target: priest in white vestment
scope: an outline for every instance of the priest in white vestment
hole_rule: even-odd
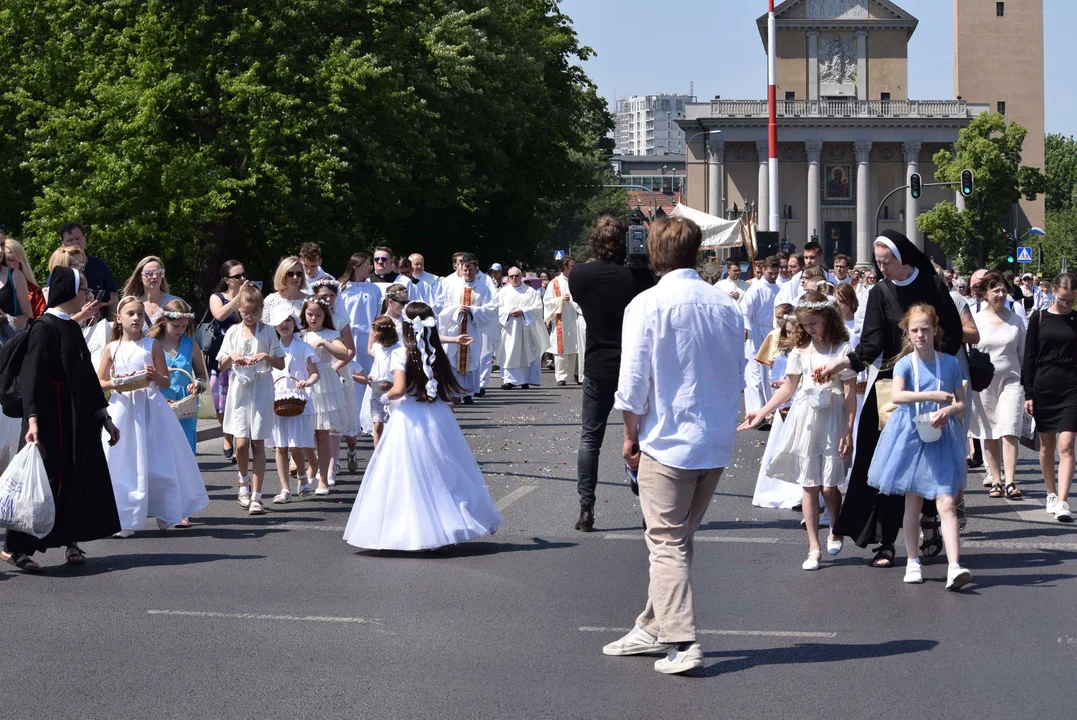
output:
[[[571,372],[575,377],[577,382],[581,382],[577,355],[583,352],[583,346],[580,341],[580,322],[582,314],[570,295],[568,277],[574,263],[571,258],[565,258],[561,263],[562,273],[550,281],[543,299],[544,307],[544,322],[550,325],[550,351],[554,356],[555,379],[558,386],[566,385]]]
[[[511,267],[507,275],[509,284],[499,290],[499,319],[501,327],[501,342],[497,351],[503,383],[501,389],[511,389],[518,386],[525,389],[541,384],[541,357],[550,345],[543,321],[543,303],[535,290],[522,282],[522,272],[518,267]]]
[[[727,277],[718,281],[715,285],[718,289],[722,290],[731,296],[735,302],[740,302],[749,288],[749,283],[741,278],[741,269],[739,261],[730,260],[727,264]]]
[[[477,261],[474,255],[466,254],[461,258],[464,274],[444,284],[445,304],[438,318],[439,333],[446,336],[470,335],[477,338],[486,335],[495,335],[499,332],[498,311],[498,300],[486,282],[477,278]],[[463,400],[470,405],[472,395],[480,389],[479,377],[481,364],[481,353],[471,346],[447,344],[444,349],[457,379],[467,394]]]
[[[746,411],[751,412],[759,410],[769,401],[771,394],[769,368],[755,360],[760,346],[772,330],[774,319],[775,300],[780,288],[777,281],[781,264],[775,255],[764,260],[763,277],[757,280],[744,295],[740,303],[746,331],[745,353],[747,360],[745,371],[745,390],[744,399]]]

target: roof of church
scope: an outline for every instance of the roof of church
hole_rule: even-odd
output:
[[[845,7],[846,11],[857,5],[869,3],[884,11],[889,17],[885,19],[874,18],[864,19],[814,18],[805,17],[807,13],[795,14],[794,11],[812,0],[785,0],[775,7],[776,24],[779,28],[786,27],[824,27],[832,29],[856,29],[864,27],[878,27],[905,28],[910,38],[918,24],[918,19],[889,0],[823,0],[817,0],[831,3]],[[767,45],[767,32],[768,14],[764,14],[757,19],[757,24],[765,50]]]

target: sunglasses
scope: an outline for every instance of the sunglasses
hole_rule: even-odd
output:
[[[147,278],[153,278],[157,277],[162,278],[165,276],[165,270],[161,269],[154,271],[143,271],[142,275]]]
[[[304,274],[302,271],[289,271],[285,274],[287,278],[302,278]]]
[[[390,262],[390,258],[388,257],[374,257],[373,260],[376,263],[385,263]]]
[[[232,280],[236,280],[247,279],[248,275],[246,273],[240,273],[235,275],[231,275],[226,278]]]
[[[522,277],[522,275],[518,274],[509,274],[508,277],[510,279],[518,279]]]

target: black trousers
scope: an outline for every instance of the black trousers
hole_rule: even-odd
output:
[[[578,490],[581,506],[591,506],[595,505],[600,453],[607,426],[609,415],[613,408],[617,384],[617,378],[599,378],[585,377],[582,388],[582,422],[580,443],[578,453]]]

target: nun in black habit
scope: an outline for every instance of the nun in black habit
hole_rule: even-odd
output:
[[[19,379],[23,400],[23,421],[24,443],[37,443],[57,505],[54,529],[43,538],[8,530],[1,559],[27,572],[41,572],[31,555],[51,548],[66,547],[66,562],[73,564],[85,563],[85,555],[77,543],[108,537],[121,530],[102,442],[102,428],[107,431],[111,445],[119,441],[119,433],[107,413],[107,404],[80,327],[70,316],[93,299],[84,275],[72,269],[57,267],[50,276],[48,310],[29,329],[26,352]]]
[[[938,315],[943,332],[942,351],[956,356],[962,346],[963,331],[961,317],[945,286],[928,257],[899,232],[887,229],[874,241],[873,248],[879,280],[868,294],[860,343],[847,357],[834,362],[826,371],[832,375],[848,367],[859,372],[881,360],[876,380],[892,378],[892,365],[902,346],[902,331],[899,324],[908,308],[918,303],[930,304]],[[860,418],[849,486],[834,532],[852,538],[860,548],[878,542],[872,564],[876,567],[893,567],[895,542],[903,521],[904,497],[881,495],[867,484],[867,475],[880,434],[876,387],[874,382],[868,391]],[[924,516],[935,515],[934,503],[928,500],[924,505]]]

